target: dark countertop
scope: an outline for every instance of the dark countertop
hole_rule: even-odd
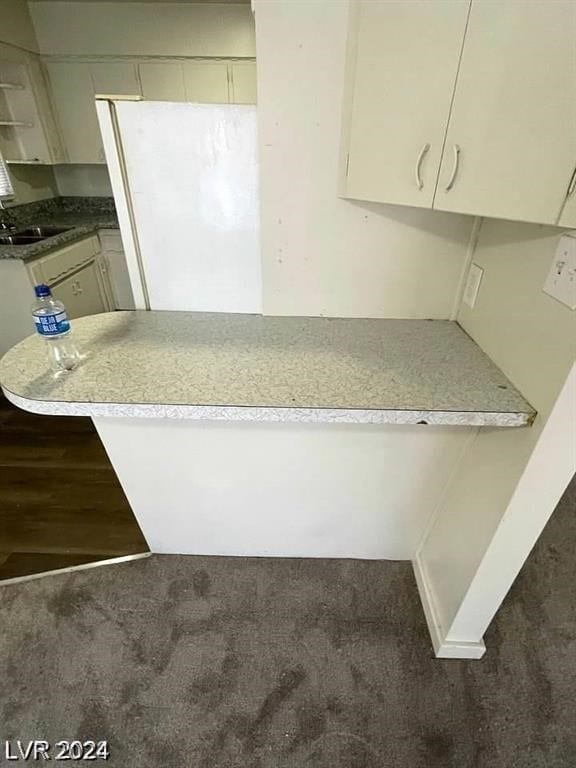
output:
[[[46,225],[72,227],[68,231],[29,245],[0,245],[0,260],[13,259],[32,261],[56,249],[94,233],[101,229],[118,229],[119,225],[113,203],[109,198],[57,198],[53,201],[43,201],[46,205],[30,204],[7,209],[1,219],[20,229],[29,226],[39,226]]]

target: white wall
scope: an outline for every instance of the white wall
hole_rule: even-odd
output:
[[[46,54],[97,55],[194,56],[255,57],[253,16],[249,5],[200,4],[194,3],[106,2],[30,2],[30,8],[41,52]]]
[[[458,469],[419,556],[434,594],[439,622],[453,640],[476,640],[483,632],[576,469],[576,391],[573,384],[562,400],[563,420],[556,412],[554,433],[547,424],[576,358],[576,313],[541,291],[561,232],[554,228],[484,219],[473,261],[485,270],[475,309],[462,305],[458,321],[539,411],[532,428],[507,430],[480,430]],[[492,568],[473,610],[461,608],[468,592],[481,572],[487,551],[502,546],[502,531],[506,530],[506,549]]]
[[[58,191],[61,196],[82,196],[113,197],[107,165],[61,165],[53,167]]]
[[[349,3],[330,0],[274,0],[256,0],[255,10],[258,65],[258,101],[261,178],[261,226],[265,313],[277,314],[431,318],[449,318],[464,261],[472,220],[467,217],[385,205],[346,201],[336,197]]]
[[[200,422],[190,420],[99,418],[93,420],[149,545],[153,552],[219,555],[377,558],[410,559],[471,429],[459,427],[344,425]]]
[[[38,50],[38,46],[31,18],[26,0],[1,0],[0,5],[0,41],[29,50],[34,52]]]

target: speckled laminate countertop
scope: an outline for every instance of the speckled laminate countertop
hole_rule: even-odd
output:
[[[32,335],[8,352],[0,362],[0,383],[8,398],[25,409],[40,413],[106,416],[312,422],[478,425],[513,427],[531,424],[535,411],[476,344],[455,322],[441,321],[302,318],[235,314],[137,311],[95,315],[74,321],[74,332],[79,346],[88,356],[80,368],[55,380],[48,372],[43,340]]]

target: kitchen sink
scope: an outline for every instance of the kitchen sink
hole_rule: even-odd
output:
[[[15,235],[0,235],[0,245],[26,245],[35,243],[44,240],[48,236],[40,236],[13,234]]]
[[[29,227],[25,229],[19,230],[14,234],[17,236],[30,236],[39,237],[43,239],[69,231],[72,227],[62,227],[46,225],[47,226],[41,226]]]
[[[47,226],[28,227],[18,231],[0,235],[0,245],[27,245],[39,242],[59,234],[69,231],[73,227],[60,227],[47,225]]]

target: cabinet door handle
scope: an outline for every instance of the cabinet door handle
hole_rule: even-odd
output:
[[[421,166],[423,160],[430,148],[430,144],[426,143],[422,148],[418,156],[415,170],[416,184],[419,190],[422,190],[424,185],[420,174]]]
[[[568,198],[571,197],[574,192],[576,188],[576,167],[575,167],[569,183],[569,184],[566,197]]]
[[[447,185],[445,189],[447,192],[451,190],[455,182],[457,176],[459,165],[460,147],[456,143],[453,148],[454,156],[454,160],[452,172],[449,180]]]
[[[83,293],[83,289],[81,285],[80,281],[76,281],[77,291],[78,295]]]

